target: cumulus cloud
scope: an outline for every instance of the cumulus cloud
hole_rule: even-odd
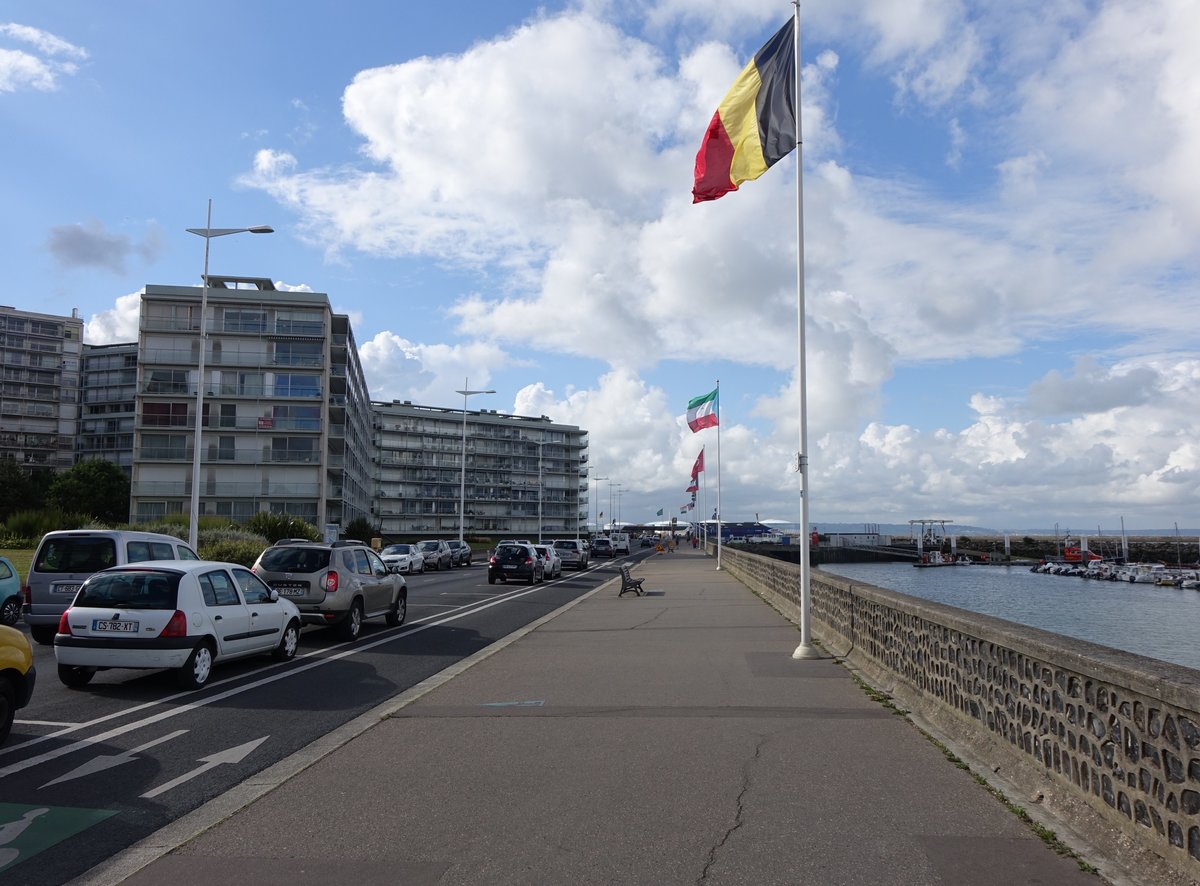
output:
[[[138,340],[140,304],[144,289],[118,298],[112,309],[93,315],[84,325],[84,341],[89,344],[100,345],[127,342],[134,342]]]
[[[86,51],[57,36],[30,26],[13,23],[0,23],[0,93],[31,89],[41,91],[53,91],[59,87],[60,77],[76,74],[79,62],[89,57]]]
[[[1095,9],[1071,4],[854,1],[811,8],[806,34],[825,48],[804,68],[805,260],[812,499],[832,518],[930,513],[953,501],[959,519],[1016,519],[1024,508],[1086,514],[1118,508],[1131,489],[1162,514],[1196,499],[1195,420],[1182,392],[1194,388],[1200,269],[1200,186],[1190,168],[1200,149],[1193,47],[1200,34],[1200,8],[1163,0],[1118,0]],[[457,55],[421,58],[360,72],[342,96],[345,122],[362,141],[362,159],[339,167],[307,168],[301,155],[264,148],[242,181],[273,196],[301,217],[301,234],[334,256],[427,257],[478,273],[489,283],[448,306],[463,345],[418,344],[387,331],[361,348],[383,395],[418,400],[527,348],[601,360],[609,369],[590,386],[558,391],[544,383],[523,388],[513,406],[590,428],[594,471],[621,464],[632,490],[672,489],[696,453],[656,376],[664,365],[722,361],[767,372],[769,391],[745,404],[746,421],[730,422],[723,455],[752,512],[796,512],[797,411],[794,157],[719,203],[691,206],[689,174],[698,139],[721,96],[780,10],[764,0],[722,5],[660,0],[647,8],[641,37],[610,22],[604,2],[544,15]],[[1054,369],[1022,391],[969,393],[963,427],[882,420],[888,384],[907,367],[1019,356],[1032,343],[1060,338],[1067,328],[1081,349],[1070,375]],[[891,84],[894,113],[937,134],[937,156],[968,178],[957,188],[879,171],[839,129],[838,80],[851,63],[856,75]],[[531,323],[554,316],[557,335],[530,342]],[[689,29],[675,47],[652,41],[678,22]],[[1164,335],[1182,357],[1159,354]]]

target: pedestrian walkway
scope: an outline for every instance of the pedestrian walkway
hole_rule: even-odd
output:
[[[115,883],[215,813],[223,820],[129,876],[127,884],[227,883],[470,884],[992,884],[1101,882],[1055,852],[902,717],[872,698],[834,660],[792,660],[799,634],[793,625],[698,551],[682,546],[672,555],[656,554],[633,567],[649,593],[618,597],[619,575],[610,582],[450,678],[402,697],[369,728],[232,814],[202,810],[84,880]]]

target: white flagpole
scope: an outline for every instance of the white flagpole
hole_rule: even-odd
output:
[[[803,170],[801,108],[801,54],[799,0],[794,0],[794,113],[796,132],[796,168],[797,293],[797,332],[798,350],[797,365],[800,394],[799,417],[799,448],[797,462],[801,486],[801,524],[802,554],[800,566],[801,595],[801,641],[791,656],[795,659],[822,657],[820,651],[812,644],[810,615],[811,611],[808,460],[807,453],[807,402],[806,379],[803,202]]]
[[[704,474],[703,487],[703,509],[702,514],[707,513],[707,468],[702,473]],[[705,554],[707,554],[707,549],[709,518],[703,518],[703,525],[702,543],[705,547]],[[702,446],[702,454],[704,449]]]
[[[722,421],[719,392],[719,378],[716,383],[717,397],[717,493],[716,499],[717,517],[717,558],[716,569],[721,570],[722,540],[721,524],[722,516],[720,511],[721,503],[721,491],[720,468],[721,459],[720,452],[720,430]]]

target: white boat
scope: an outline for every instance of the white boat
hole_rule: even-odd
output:
[[[1134,563],[1126,565],[1118,576],[1118,580],[1123,580],[1132,583],[1156,584],[1160,578],[1166,577],[1167,573],[1166,567],[1160,563]]]

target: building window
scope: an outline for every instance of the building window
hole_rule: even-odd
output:
[[[294,374],[287,374],[275,373],[275,395],[282,397],[310,397],[314,398],[320,396],[320,378],[316,375]]]
[[[224,310],[224,331],[231,332],[240,332],[261,334],[266,332],[267,328],[266,312],[262,310],[228,309]]]

